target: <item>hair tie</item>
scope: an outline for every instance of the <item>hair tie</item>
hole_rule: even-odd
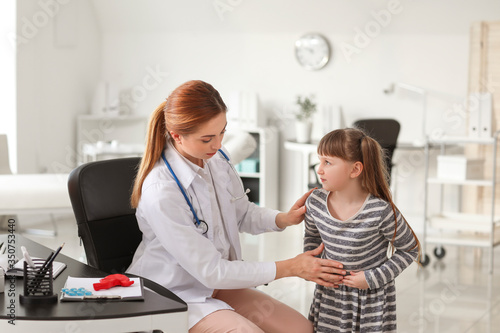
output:
[[[360,144],[361,146],[363,139],[367,136],[363,134],[360,138],[359,142],[360,140]]]
[[[363,133],[359,140],[359,146],[360,160],[363,164],[364,163],[364,159],[362,145],[363,139],[367,136],[364,134]]]

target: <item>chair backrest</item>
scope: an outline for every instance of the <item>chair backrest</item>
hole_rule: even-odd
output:
[[[138,226],[134,210],[130,205],[130,197],[140,158],[134,157],[96,161],[84,164],[76,168],[69,174],[68,189],[78,228],[78,234],[82,240],[87,258],[88,264],[108,273],[122,273],[127,269],[142,238],[142,234]]]
[[[395,148],[396,148],[400,129],[400,123],[394,119],[361,119],[354,122],[353,126],[362,129],[370,136],[378,142],[385,151],[386,163],[388,169],[389,177],[391,174],[393,163],[392,161]]]
[[[7,136],[6,134],[0,134],[0,174],[10,174],[12,173],[10,168],[9,155]]]

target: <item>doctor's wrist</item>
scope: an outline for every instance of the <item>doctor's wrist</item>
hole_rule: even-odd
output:
[[[275,220],[276,226],[281,229],[284,229],[289,226],[289,223],[287,223],[287,213],[285,213],[281,212],[277,214]]]
[[[286,260],[284,260],[275,262],[276,266],[276,275],[275,280],[282,278],[287,277],[297,276],[296,275],[294,271],[294,258]]]

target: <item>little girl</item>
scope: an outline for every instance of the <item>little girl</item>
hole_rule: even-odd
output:
[[[318,150],[320,165],[317,172],[324,188],[312,192],[306,203],[304,250],[312,250],[324,242],[325,246],[322,257],[342,262],[347,273],[337,288],[330,288],[317,285],[310,311],[309,318],[313,323],[316,332],[396,332],[396,295],[394,279],[420,255],[420,244],[413,231],[392,201],[389,187],[387,170],[384,164],[382,148],[376,141],[360,130],[349,128],[332,131],[324,136],[319,143]]]

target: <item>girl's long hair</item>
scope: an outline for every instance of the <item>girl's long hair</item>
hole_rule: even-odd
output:
[[[193,80],[185,83],[176,88],[165,101],[158,106],[151,116],[149,122],[146,136],[145,149],[138,172],[136,176],[131,197],[131,207],[137,208],[142,192],[142,186],[147,175],[150,173],[165,147],[167,140],[171,140],[170,131],[185,135],[196,132],[199,126],[223,112],[227,112],[227,108],[218,91],[211,85],[205,82],[198,80]]]
[[[335,130],[325,135],[319,142],[317,151],[319,155],[326,156],[337,157],[350,162],[355,162],[360,161],[363,165],[363,170],[360,175],[360,179],[362,188],[371,194],[387,202],[391,205],[395,221],[395,228],[393,237],[390,243],[392,252],[395,252],[394,242],[398,226],[398,222],[396,213],[397,209],[393,201],[389,185],[389,179],[388,168],[386,164],[385,153],[379,143],[361,130],[356,128],[348,128]],[[409,224],[408,225],[417,243],[419,251],[417,262],[420,262],[421,251],[420,242]],[[406,220],[400,211],[402,218]]]

